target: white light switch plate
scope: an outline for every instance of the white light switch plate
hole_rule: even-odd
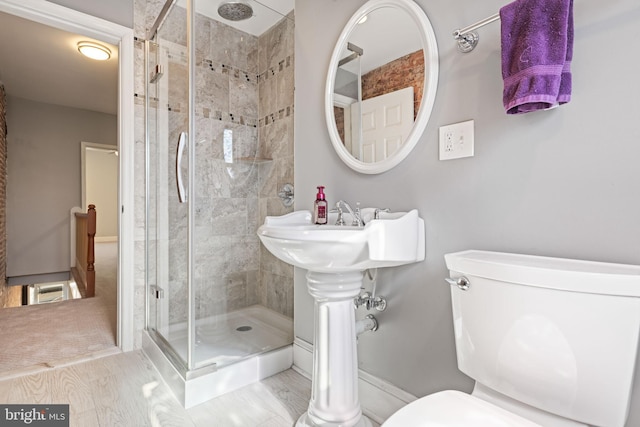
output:
[[[467,157],[472,157],[474,154],[474,121],[471,120],[463,122],[439,127],[439,160],[446,160]]]

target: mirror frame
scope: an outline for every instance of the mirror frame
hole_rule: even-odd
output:
[[[325,96],[325,112],[327,127],[332,144],[336,152],[345,164],[356,171],[367,174],[378,174],[389,170],[396,166],[409,155],[421,137],[427,125],[434,105],[438,83],[439,59],[436,40],[433,28],[425,12],[412,0],[369,0],[353,15],[344,28],[336,44],[331,57],[326,83]],[[341,54],[351,34],[364,16],[376,10],[385,7],[397,8],[406,11],[418,27],[423,48],[425,68],[425,81],[420,108],[412,129],[407,138],[398,151],[387,159],[373,163],[366,163],[353,157],[345,147],[339,135],[334,116],[334,83]]]

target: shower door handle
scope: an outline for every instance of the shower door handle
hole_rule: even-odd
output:
[[[178,143],[177,147],[176,162],[176,178],[178,194],[179,202],[182,203],[186,203],[186,196],[183,182],[182,178],[181,167],[184,150],[187,140],[187,132],[181,132]]]

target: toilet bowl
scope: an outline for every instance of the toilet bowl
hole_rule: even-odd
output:
[[[495,405],[460,391],[446,390],[426,396],[411,403],[399,410],[388,420],[382,425],[386,427],[468,427],[472,426],[485,427],[541,427],[540,425]]]
[[[623,427],[627,419],[634,376],[640,326],[640,266],[604,263],[481,251],[466,251],[444,255],[450,276],[453,318],[459,369],[477,382],[471,394],[450,390],[438,392],[419,399],[403,407],[383,423],[383,427],[565,427],[590,426]]]

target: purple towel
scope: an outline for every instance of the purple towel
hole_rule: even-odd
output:
[[[504,82],[503,101],[507,114],[517,114],[551,108],[570,101],[571,95],[571,75],[570,68],[573,46],[573,0],[517,0],[500,9],[501,26],[502,74]]]

